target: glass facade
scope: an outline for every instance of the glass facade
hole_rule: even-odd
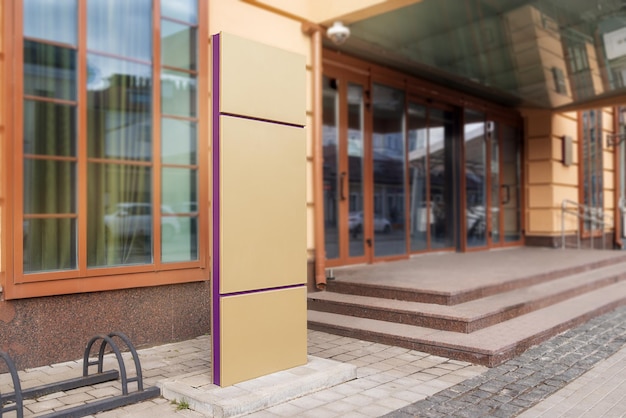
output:
[[[374,240],[374,256],[379,257],[406,254],[405,213],[405,166],[404,113],[404,91],[377,84],[373,85],[373,123],[372,142],[373,164],[373,200],[374,214],[373,218]]]
[[[521,242],[521,137],[520,125],[490,120],[487,112],[425,100],[420,101],[406,90],[376,82],[371,83],[371,112],[363,112],[368,104],[363,86],[325,76],[323,96],[324,124],[324,209],[326,258],[332,266],[408,256],[413,253],[462,250],[499,246]]]
[[[57,1],[23,0],[23,189],[23,261],[23,273],[37,273],[76,269],[198,261],[198,146],[196,81],[198,68],[197,27],[197,3],[189,0],[181,10],[181,2],[142,0],[133,1],[117,0]],[[155,40],[153,9],[159,4],[162,13],[159,21],[163,29]],[[86,34],[86,54],[79,58],[78,33],[82,23]],[[79,22],[79,7],[86,7],[85,22]],[[161,62],[155,62],[154,49],[159,47]],[[86,77],[77,75],[82,64],[86,67]],[[84,258],[79,254],[81,245],[85,248]],[[161,103],[161,109],[154,109],[155,103]]]

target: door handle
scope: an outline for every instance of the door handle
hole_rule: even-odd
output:
[[[510,186],[508,185],[503,185],[500,187],[504,190],[505,194],[505,198],[503,198],[501,204],[506,205],[504,204],[508,204],[510,201]]]
[[[346,172],[342,172],[340,175],[340,198],[342,201],[346,200],[345,189],[345,181],[347,174]]]

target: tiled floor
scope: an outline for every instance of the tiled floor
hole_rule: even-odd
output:
[[[313,416],[318,417],[369,417],[380,416],[417,401],[464,380],[484,372],[486,368],[410,350],[313,331],[309,331],[309,354],[317,357],[328,358],[356,365],[358,379],[293,400],[250,415],[257,417]],[[210,370],[210,340],[207,335],[192,340],[145,349],[139,351],[144,377],[144,386],[151,386],[162,380],[202,369]],[[31,417],[55,409],[62,409],[80,403],[120,393],[119,382],[111,382],[96,386],[62,392],[25,402],[25,417]],[[187,409],[181,409],[163,398],[160,398],[98,414],[101,418],[124,417],[198,417],[203,415]],[[19,373],[23,387],[30,387],[81,375],[82,361],[26,370]],[[8,374],[0,375],[0,390],[4,393],[10,391]]]

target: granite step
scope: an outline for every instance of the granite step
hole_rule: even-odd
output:
[[[405,324],[318,311],[308,311],[308,323],[310,329],[413,349],[437,355],[493,367],[519,354],[529,348],[565,330],[626,304],[626,281],[621,281],[568,299],[494,325],[489,326],[471,333],[461,333]]]
[[[567,299],[626,279],[626,262],[611,265],[556,279],[455,305],[442,305],[337,293],[329,291],[311,293],[308,297],[308,308],[312,310],[373,319],[450,331],[469,333],[551,305]]]
[[[327,285],[327,291],[331,292],[398,300],[446,305],[455,305],[497,294],[542,283],[587,271],[626,262],[626,254],[619,254],[608,258],[591,261],[585,261],[577,263],[573,261],[565,263],[566,267],[551,267],[547,270],[534,269],[535,273],[527,274],[521,274],[516,271],[512,271],[509,278],[500,279],[491,282],[437,289],[420,287],[411,283],[402,286],[385,284],[386,280],[384,274],[377,278],[376,283],[365,283],[358,278],[358,270],[353,272],[349,275],[342,274],[335,280],[328,280]],[[393,272],[387,272],[387,274],[398,274]],[[533,261],[531,255],[528,261]],[[533,270],[531,265],[529,270]]]

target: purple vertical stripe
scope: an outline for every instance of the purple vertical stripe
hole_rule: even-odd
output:
[[[221,356],[220,297],[220,181],[220,68],[220,34],[215,34],[212,38],[212,124],[212,132],[213,194],[212,204],[213,216],[213,247],[212,262],[213,266],[212,289],[212,321],[213,325],[212,334],[212,362],[213,384],[220,385],[221,381]]]

